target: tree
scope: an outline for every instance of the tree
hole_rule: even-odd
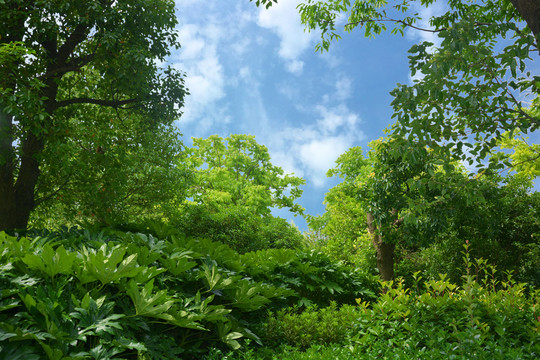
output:
[[[324,1],[308,0],[299,6],[302,20],[308,30],[320,29],[322,38],[318,50],[328,50],[332,41],[339,39],[341,35],[336,29],[338,19],[343,16],[349,18],[344,30],[351,31],[356,28],[363,28],[366,36],[374,36],[387,29],[387,23],[394,24],[391,32],[403,34],[406,28],[436,33],[442,43],[438,46],[426,41],[412,47],[409,58],[412,75],[421,75],[412,85],[398,85],[392,93],[394,117],[398,122],[393,131],[399,137],[405,137],[412,142],[419,142],[439,152],[444,152],[472,164],[489,158],[504,133],[520,130],[524,133],[534,131],[540,127],[540,116],[526,111],[529,102],[540,94],[540,77],[528,71],[528,63],[539,53],[540,15],[540,5],[535,0],[485,0],[478,2],[454,1],[448,2],[448,12],[427,19],[432,27],[424,30],[417,25],[421,17],[411,12],[411,1],[403,0],[390,8],[386,1],[370,0],[342,1],[338,0]],[[494,169],[511,166],[509,162],[499,163],[500,157],[492,157],[487,167]],[[434,0],[421,0],[420,5],[427,8]]]
[[[366,210],[364,204],[358,200],[358,189],[355,179],[366,178],[371,171],[368,160],[364,158],[361,147],[355,147],[350,149],[336,160],[336,167],[331,169],[327,173],[328,178],[336,176],[344,180],[332,188],[326,193],[324,203],[326,208],[323,215],[317,217],[307,216],[311,234],[319,233],[318,244],[313,244],[333,258],[351,264],[358,265],[361,261],[360,257],[364,247],[364,241],[368,237],[366,223]]]
[[[426,246],[432,243],[435,235],[446,229],[449,220],[457,210],[463,207],[459,204],[477,204],[483,200],[478,194],[478,183],[469,180],[467,174],[455,160],[443,157],[432,150],[420,145],[412,146],[408,140],[395,137],[371,141],[369,154],[365,158],[360,147],[355,147],[339,157],[336,162],[337,166],[329,171],[329,175],[337,175],[344,179],[343,183],[338,185],[337,189],[348,189],[347,196],[357,201],[335,203],[346,208],[337,210],[330,208],[334,213],[347,212],[354,215],[357,220],[342,224],[341,233],[353,232],[358,235],[367,230],[376,253],[377,267],[382,280],[391,280],[394,276],[395,253],[396,245],[414,247]],[[364,229],[357,221],[364,219]]]
[[[294,202],[303,193],[299,187],[306,181],[292,175],[285,175],[281,168],[271,163],[267,148],[257,143],[252,135],[231,135],[225,139],[213,134],[207,139],[193,138],[194,147],[188,151],[188,160],[194,175],[192,186],[187,191],[188,200],[181,201],[180,215],[177,221],[179,226],[188,234],[205,235],[228,244],[242,252],[270,247],[293,247],[300,241],[301,235],[297,229],[283,219],[272,216],[272,208],[285,208],[295,214],[303,214],[303,208]]]
[[[95,0],[83,2],[72,0],[40,1],[8,0],[0,2],[0,230],[26,227],[31,212],[36,206],[36,189],[42,168],[57,160],[44,157],[47,146],[58,140],[63,130],[65,140],[71,136],[64,131],[70,127],[65,123],[74,118],[61,113],[65,111],[76,112],[78,117],[90,117],[100,108],[111,108],[120,113],[127,110],[150,128],[170,123],[177,118],[186,93],[180,73],[169,68],[159,70],[156,59],[162,61],[169,53],[169,48],[178,46],[174,29],[177,22],[174,13],[174,2],[169,0],[129,1]]]
[[[119,118],[111,109],[95,107],[92,117],[74,114],[66,131],[70,134],[69,138],[51,139],[42,154],[45,159],[56,159],[43,164],[40,177],[36,188],[36,209],[31,213],[30,226],[50,229],[84,223],[95,223],[103,225],[113,225],[139,222],[143,219],[165,220],[171,211],[172,204],[171,199],[182,197],[191,177],[183,161],[184,151],[180,137],[175,125],[159,125],[150,130],[140,126],[141,120],[135,115]]]

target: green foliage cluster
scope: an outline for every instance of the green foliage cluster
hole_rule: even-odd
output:
[[[190,205],[182,209],[178,217],[172,220],[184,233],[207,237],[226,244],[237,251],[243,253],[271,248],[294,248],[299,247],[303,239],[299,230],[284,219],[272,216],[262,216],[240,206],[223,206],[212,212],[202,206],[196,206]]]
[[[269,319],[268,328],[272,335],[279,328],[283,343],[289,343],[270,351],[263,349],[259,351],[246,351],[228,355],[222,358],[243,360],[254,359],[318,359],[381,359],[536,359],[540,354],[540,324],[538,303],[540,296],[538,291],[527,294],[524,284],[515,282],[510,277],[499,284],[490,277],[476,276],[472,274],[464,277],[464,284],[461,288],[442,276],[437,280],[430,280],[420,285],[421,277],[416,273],[416,284],[411,288],[405,288],[402,281],[384,282],[384,293],[373,303],[358,300],[358,307],[345,306],[338,310],[334,304],[324,309],[309,309],[302,313],[286,310]],[[473,269],[473,261],[466,257],[467,268]],[[327,333],[327,328],[335,330],[333,334]],[[482,259],[476,263],[486,264]],[[328,344],[335,341],[340,344]]]
[[[285,174],[283,169],[271,163],[268,148],[257,143],[254,136],[250,135],[233,134],[225,138],[215,135],[206,139],[193,138],[194,146],[186,150],[186,157],[179,159],[178,168],[186,166],[193,174],[193,179],[188,185],[185,198],[181,192],[176,201],[177,211],[172,214],[171,223],[188,234],[207,237],[227,244],[241,253],[269,248],[294,248],[300,244],[302,237],[298,229],[283,219],[274,217],[271,212],[275,208],[284,208],[295,214],[303,214],[303,208],[295,202],[303,193],[299,187],[305,183],[303,179],[290,174]]]
[[[459,283],[464,272],[460,250],[463,243],[468,240],[472,257],[486,259],[488,263],[499,268],[499,279],[503,272],[511,271],[516,280],[537,288],[540,283],[540,275],[538,265],[538,260],[540,225],[540,193],[530,191],[531,183],[521,176],[509,176],[505,178],[484,176],[475,182],[477,193],[484,200],[469,203],[456,201],[448,210],[446,218],[440,219],[446,226],[432,236],[432,243],[422,248],[404,245],[397,251],[396,274],[405,278],[409,285],[412,281],[411,275],[417,271],[423,271],[425,278],[435,279],[441,273],[447,274],[451,281]]]
[[[252,280],[241,273],[242,267],[238,254],[225,245],[202,239],[192,239],[174,235],[160,239],[150,235],[109,230],[100,232],[79,231],[72,229],[61,233],[51,233],[19,239],[2,233],[0,239],[2,250],[0,272],[0,359],[89,359],[128,358],[157,359],[188,358],[196,356],[207,346],[221,342],[234,349],[240,347],[238,339],[247,337],[258,340],[244,320],[245,314],[260,309],[273,298],[287,296],[294,291]]]
[[[356,298],[360,297],[371,300],[375,298],[379,288],[376,277],[365,273],[330,259],[327,255],[314,250],[308,251],[301,251],[289,249],[268,249],[242,255],[241,258],[246,267],[246,270],[254,280],[268,282],[277,287],[283,287],[293,289],[296,293],[287,298],[288,305],[296,305],[300,307],[307,307],[312,305],[327,306],[333,301],[343,304],[354,304]]]
[[[346,341],[346,336],[352,329],[358,316],[358,313],[353,305],[343,305],[338,310],[336,302],[332,302],[328,307],[320,308],[314,306],[306,308],[304,311],[298,312],[298,307],[287,308],[270,315],[266,325],[264,338],[266,344],[285,343],[294,347],[305,350],[314,344],[319,344],[342,343]]]

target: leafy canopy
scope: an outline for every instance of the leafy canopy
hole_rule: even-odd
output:
[[[437,34],[440,45],[425,41],[410,48],[409,62],[412,75],[417,77],[412,85],[399,84],[392,92],[394,115],[397,123],[393,130],[396,135],[427,146],[438,152],[444,152],[469,163],[484,167],[480,161],[489,157],[505,132],[513,132],[519,130],[525,134],[537,130],[540,126],[538,114],[526,110],[532,100],[540,94],[540,77],[530,71],[530,62],[536,60],[540,50],[536,36],[540,33],[536,19],[540,13],[540,8],[531,1],[523,0],[485,0],[477,2],[459,1],[449,1],[446,13],[422,19],[420,13],[414,13],[411,0],[403,0],[392,6],[387,1],[373,0],[343,1],[339,0],[323,1],[308,0],[299,5],[300,16],[307,30],[321,29],[321,42],[317,48],[321,51],[329,50],[330,44],[342,36],[337,29],[338,19],[347,17],[346,32],[358,28],[363,29],[366,36],[374,36],[390,28],[392,32],[402,34],[406,28]],[[510,166],[509,162],[500,162],[500,157],[492,157],[488,167],[495,168]],[[421,0],[418,6],[426,8],[433,4],[433,0]],[[430,24],[430,28],[422,29],[417,25],[421,19]]]
[[[269,215],[272,207],[281,208],[289,208],[291,212],[301,214],[304,208],[293,202],[302,195],[302,191],[298,188],[306,181],[293,175],[285,174],[281,168],[272,164],[266,147],[257,143],[254,136],[248,135],[231,135],[225,139],[213,134],[207,139],[193,138],[194,148],[189,150],[189,160],[195,168],[195,184],[190,190],[188,194],[194,202],[211,208],[215,208],[221,205],[231,205],[244,207],[259,215]]]
[[[170,47],[178,48],[174,0],[151,0],[127,1],[95,0],[82,2],[73,0],[37,1],[5,0],[0,3],[0,229],[26,228],[31,211],[39,204],[36,194],[41,169],[59,167],[59,162],[68,159],[74,161],[81,158],[78,146],[73,146],[83,129],[79,124],[97,122],[102,126],[111,118],[122,119],[128,117],[134,122],[126,126],[150,131],[162,125],[169,125],[179,116],[185,92],[181,73],[169,67],[158,66],[170,53]],[[115,137],[127,137],[118,127],[112,127],[108,133],[101,132],[109,142],[116,142]],[[40,193],[39,197],[53,198],[66,181],[59,176],[60,183],[51,184],[48,194]],[[76,176],[67,179],[72,185],[76,185]],[[86,164],[82,161],[77,165],[86,169]],[[96,144],[96,148],[105,148],[105,144]]]

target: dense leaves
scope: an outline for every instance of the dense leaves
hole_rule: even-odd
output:
[[[158,239],[151,235],[110,231],[98,233],[72,231],[18,239],[1,233],[2,258],[0,276],[2,286],[0,305],[0,333],[2,354],[42,358],[47,354],[55,354],[53,358],[75,357],[79,358],[100,358],[97,353],[107,353],[108,358],[115,354],[130,357],[137,353],[144,358],[171,358],[172,354],[190,357],[202,350],[201,346],[221,341],[233,348],[239,347],[238,339],[245,336],[258,339],[241,321],[244,313],[260,309],[273,298],[291,295],[293,291],[254,281],[237,271],[242,269],[237,254],[225,246],[208,241],[172,236],[166,239]]]
[[[254,360],[259,359],[304,359],[308,360],[343,359],[450,359],[535,359],[540,352],[537,313],[538,292],[527,296],[523,284],[517,284],[509,279],[502,282],[500,290],[495,290],[493,282],[489,278],[466,276],[463,288],[449,281],[443,277],[412,289],[405,288],[401,282],[384,283],[386,290],[377,301],[369,304],[360,300],[357,307],[345,306],[338,308],[334,305],[321,309],[311,308],[302,313],[296,312],[294,308],[279,312],[268,320],[266,337],[282,343],[281,347],[266,349],[247,350],[236,354],[214,351],[206,359]]]
[[[180,205],[179,212],[172,222],[184,230],[185,234],[194,234],[208,236],[213,239],[221,241],[242,252],[277,247],[295,247],[300,243],[301,235],[297,228],[283,220],[272,215],[272,209],[285,208],[295,214],[303,214],[303,208],[295,202],[303,193],[299,187],[306,181],[293,175],[285,174],[281,168],[272,164],[267,148],[257,143],[252,135],[232,135],[224,139],[215,135],[205,139],[193,139],[194,147],[189,150],[187,159],[194,174],[194,179],[187,192],[187,200],[179,200]]]
[[[170,124],[179,116],[185,93],[181,74],[169,68],[158,68],[157,64],[168,56],[170,47],[178,47],[175,29],[174,2],[169,0],[123,1],[97,0],[86,2],[68,0],[31,2],[16,0],[0,2],[0,191],[0,229],[26,228],[30,213],[40,200],[35,197],[41,170],[46,168],[52,172],[40,185],[40,197],[53,197],[66,187],[66,183],[76,187],[78,177],[54,172],[65,159],[83,169],[88,169],[80,149],[86,149],[93,153],[105,151],[111,143],[124,147],[123,153],[129,152],[129,145],[143,143],[136,134],[134,139],[125,138],[129,131],[121,131],[118,126],[103,130],[113,117],[119,122],[129,117],[129,128],[148,129]],[[100,143],[88,144],[91,132],[87,132],[78,146],[78,138],[92,121],[99,124]],[[132,170],[124,173],[128,177],[136,177]],[[90,173],[100,172],[94,166]],[[132,192],[129,185],[125,192]],[[66,171],[74,171],[71,165]]]

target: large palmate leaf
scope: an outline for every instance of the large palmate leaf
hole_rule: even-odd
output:
[[[132,280],[128,282],[126,292],[132,300],[136,311],[136,315],[161,318],[167,320],[173,320],[172,315],[168,314],[168,312],[174,304],[175,300],[168,296],[166,290],[161,290],[153,294],[154,285],[152,279],[140,290],[135,281]]]
[[[81,302],[79,307],[76,307],[74,312],[70,313],[71,317],[80,321],[77,325],[79,338],[86,341],[86,336],[95,335],[101,336],[107,333],[112,335],[119,334],[119,330],[123,329],[118,320],[124,317],[124,314],[116,314],[112,313],[114,306],[114,302],[104,302],[105,298],[98,299],[97,301],[91,298],[88,293],[87,293]]]
[[[246,280],[241,280],[237,282],[236,281],[234,289],[231,289],[231,295],[234,300],[232,304],[233,306],[245,311],[251,311],[256,310],[260,308],[265,304],[270,303],[270,300],[264,296],[260,295],[262,285]]]
[[[60,273],[67,274],[71,274],[73,263],[76,258],[76,253],[67,252],[63,246],[59,246],[55,251],[50,244],[45,244],[39,253],[31,254],[26,254],[21,260],[31,269],[37,270],[52,278],[53,277]]]
[[[2,342],[2,345],[0,345],[0,360],[41,360],[40,355],[33,348],[27,347],[23,347],[18,344]]]
[[[83,266],[81,270],[77,275],[82,284],[88,283],[96,280],[104,284],[115,282],[123,278],[133,277],[143,270],[137,263],[137,254],[130,255],[125,258],[126,249],[118,245],[114,247],[110,248],[107,244],[103,244],[97,251],[85,248],[82,249],[83,259]]]
[[[240,276],[231,276],[222,272],[220,272],[215,262],[208,262],[202,265],[203,270],[202,275],[203,279],[207,285],[209,291],[215,290],[219,290],[224,289],[230,287]]]
[[[162,259],[161,258],[161,262],[167,269],[167,270],[175,276],[178,276],[188,270],[196,266],[198,264],[190,259],[192,259],[191,254],[194,252],[188,251],[183,251],[181,252],[176,252]]]

